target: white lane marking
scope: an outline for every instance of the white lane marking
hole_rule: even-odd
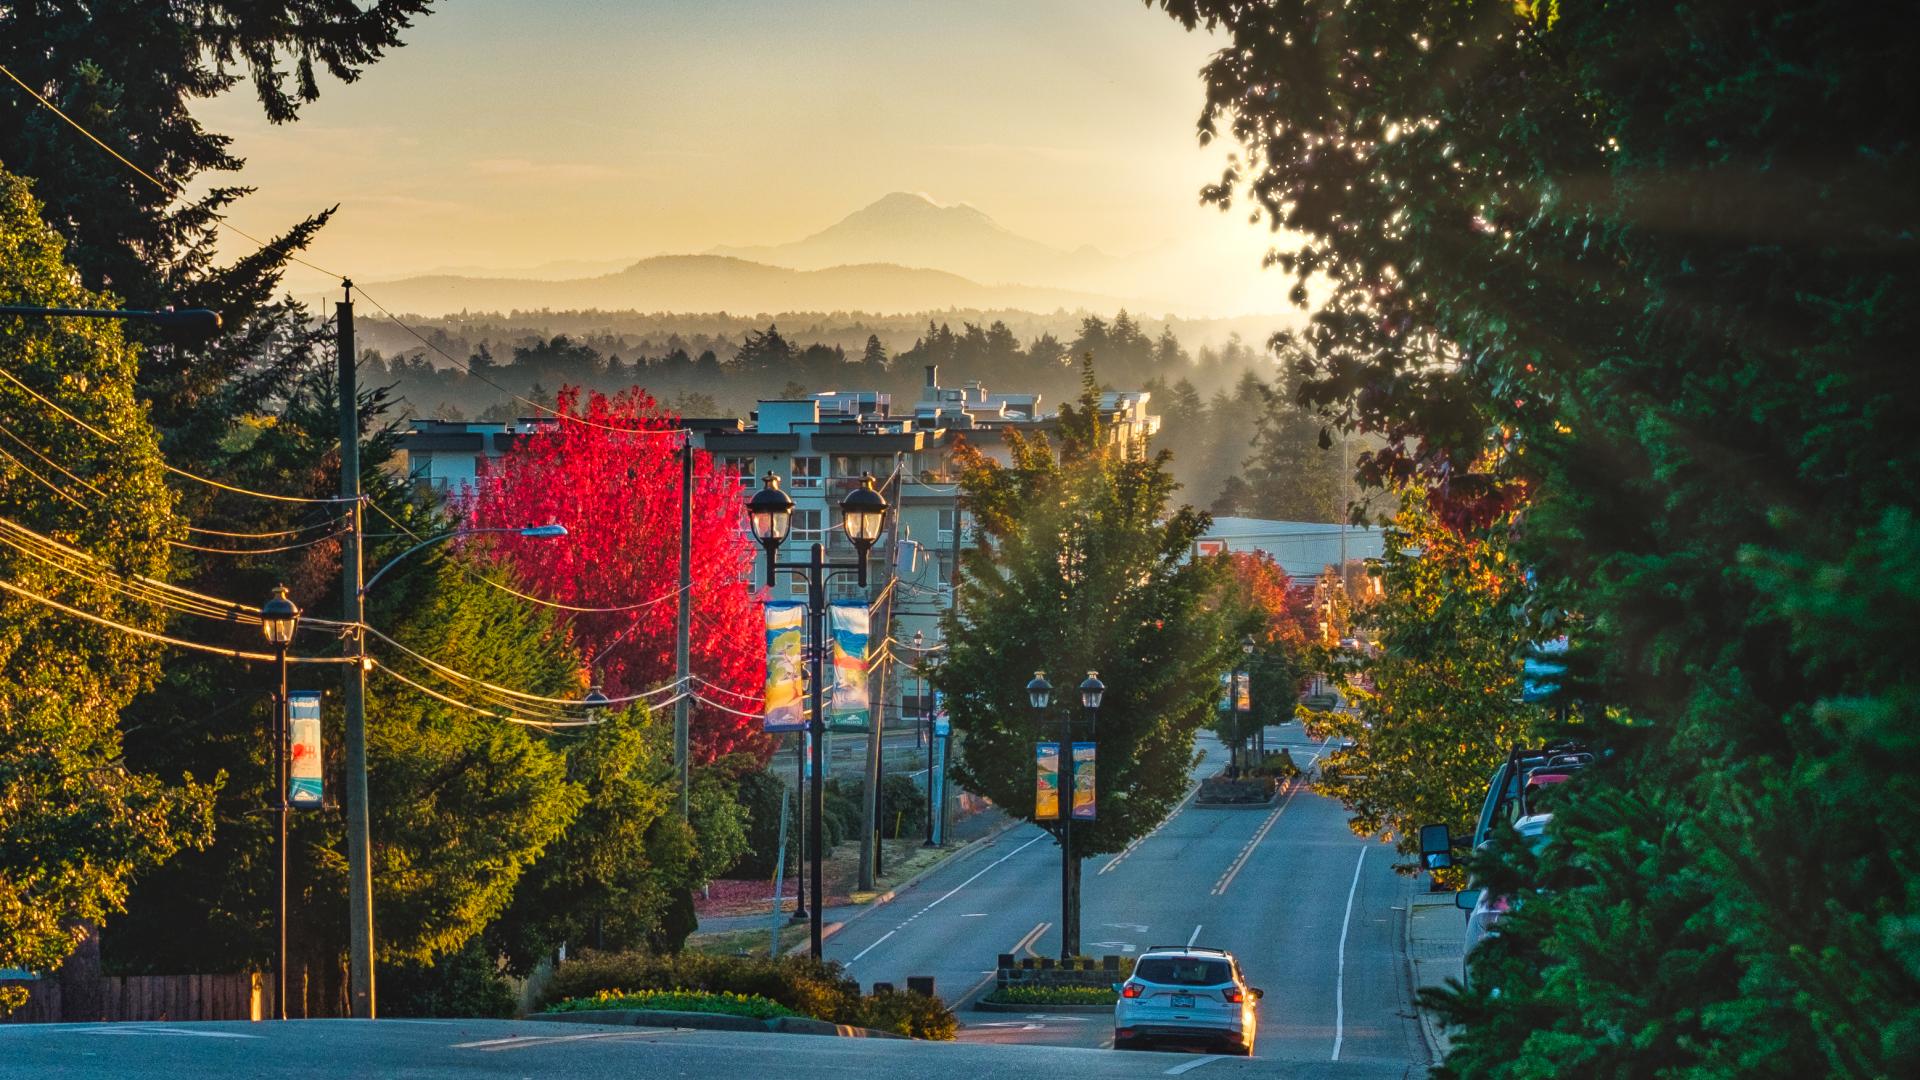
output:
[[[598,1032],[564,1036],[516,1036],[454,1044],[449,1048],[460,1049],[473,1049],[492,1052],[529,1047],[593,1040],[633,1038],[648,1035],[665,1033],[657,1030],[635,1029],[630,1031]]]
[[[230,1039],[264,1039],[265,1035],[208,1030],[197,1030],[168,1027],[99,1027],[82,1029],[85,1033],[103,1035],[148,1036],[176,1036]]]
[[[1180,1075],[1215,1061],[1225,1060],[1225,1055],[1207,1055],[1166,1069],[1163,1074],[1171,1076]]]
[[[1030,956],[1039,959],[1038,955],[1033,949],[1033,945],[1053,924],[1049,922],[1041,922],[1015,946],[1015,952],[1024,951]]]
[[[887,932],[853,957],[847,964],[848,967],[857,962],[869,952],[889,938],[895,935],[898,929]]]
[[[971,918],[986,917],[987,913],[967,913],[961,915],[962,918]]]
[[[1187,946],[1192,947],[1197,940],[1202,928],[1202,924],[1196,924],[1193,932],[1190,936]]]
[[[973,875],[945,894],[931,902],[912,917],[916,919],[948,899],[985,874],[1041,840],[1051,838],[1051,833],[1043,832],[1028,841]]]
[[[1317,761],[1321,753],[1317,751],[1292,781],[1292,787],[1285,798],[1242,849],[1234,862],[1215,884],[1210,894],[1216,896],[1223,895],[1257,848],[1259,844],[1271,830],[1300,791],[1306,786],[1308,772]],[[1326,743],[1322,742],[1321,749],[1325,748]]]
[[[1358,857],[1346,907],[1338,949],[1336,993],[1336,1013],[1335,1036],[1331,1060],[1338,1062],[1343,1040],[1344,1008],[1344,955],[1353,905],[1362,867],[1369,847],[1363,846]]]

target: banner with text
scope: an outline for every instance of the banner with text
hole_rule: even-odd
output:
[[[837,730],[867,731],[870,720],[867,661],[869,609],[864,601],[832,603],[829,608],[829,629],[833,647],[831,657],[832,661],[831,704],[828,710],[828,727]]]
[[[797,601],[770,601],[765,604],[767,675],[763,728],[767,731],[803,730],[806,726],[803,647],[804,603]]]
[[[1250,698],[1250,673],[1239,673],[1234,676],[1235,684],[1235,710],[1241,712],[1249,712],[1251,707]]]
[[[1094,820],[1096,799],[1095,782],[1095,744],[1091,742],[1073,742],[1072,747],[1072,759],[1073,781],[1071,815],[1075,821]]]
[[[314,691],[297,691],[288,693],[289,739],[289,803],[297,809],[321,809],[324,803],[323,763],[321,753],[321,693]]]
[[[1060,744],[1053,742],[1041,742],[1036,744],[1036,758],[1037,770],[1035,820],[1053,820],[1059,818],[1060,790]]]

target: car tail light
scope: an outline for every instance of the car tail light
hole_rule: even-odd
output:
[[[1139,998],[1142,994],[1142,987],[1138,984],[1128,982],[1122,986],[1121,997],[1129,999],[1134,999]]]
[[[1230,987],[1223,992],[1223,996],[1226,1001],[1230,1003],[1242,1003],[1245,999],[1245,995],[1243,991],[1237,987]]]

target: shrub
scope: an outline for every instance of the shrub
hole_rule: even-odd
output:
[[[692,952],[663,956],[636,952],[609,954],[587,952],[558,966],[543,995],[545,1002],[590,996],[601,991],[679,990],[729,992],[764,997],[803,1015],[832,1020],[848,1009],[847,1000],[858,997],[858,984],[842,974],[838,964],[817,963],[809,958],[728,957]]]
[[[783,803],[787,803],[789,852],[793,850],[797,837],[791,804],[786,785],[771,772],[753,771],[739,776],[737,799],[746,812],[747,848],[723,876],[760,879],[773,877],[780,841],[780,827]]]
[[[669,990],[643,990],[639,991],[600,991],[590,997],[565,999],[548,1007],[545,1011],[550,1013],[612,1009],[645,1009],[684,1012],[715,1013],[765,1019],[797,1015],[793,1010],[758,995],[728,992]]]
[[[588,952],[559,965],[540,996],[543,1004],[573,1000],[607,1000],[609,996],[664,991],[736,995],[761,998],[803,1016],[838,1023],[866,1026],[923,1039],[952,1039],[957,1024],[950,1010],[938,999],[912,994],[860,995],[858,983],[844,975],[841,965],[797,957],[724,956],[692,952],[663,956],[641,953],[607,954]],[[601,1007],[640,1007],[608,1005],[573,1005],[576,1009]]]
[[[476,937],[463,949],[439,957],[430,965],[407,961],[381,964],[378,970],[381,1012],[396,1017],[512,1017],[515,1011],[514,995],[501,975],[498,960]]]
[[[897,839],[904,835],[918,835],[924,832],[928,809],[928,800],[912,776],[894,774],[884,777],[881,789],[880,826],[883,836]]]
[[[1033,985],[1029,986],[1016,985],[997,989],[984,999],[990,1003],[1030,1005],[1065,1004],[1076,1005],[1113,1005],[1118,998],[1110,986]]]
[[[958,1022],[951,1010],[938,998],[910,992],[883,992],[859,998],[847,1022],[860,1026],[921,1039],[944,1041],[954,1040]]]

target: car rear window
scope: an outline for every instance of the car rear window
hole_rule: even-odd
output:
[[[1146,957],[1139,961],[1134,976],[1145,981],[1166,985],[1208,986],[1231,982],[1230,968],[1226,960],[1168,957]]]

